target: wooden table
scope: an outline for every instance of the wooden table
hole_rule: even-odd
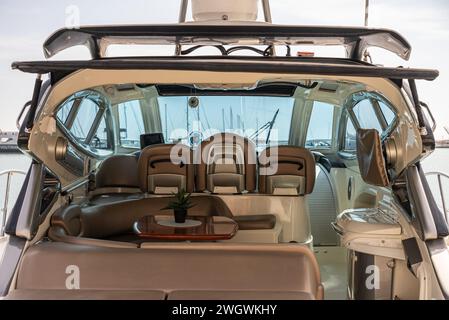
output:
[[[173,219],[171,216],[146,216],[139,219],[134,225],[133,230],[139,237],[147,239],[167,240],[188,241],[203,241],[226,240],[231,239],[236,233],[238,229],[238,224],[230,218],[218,216],[190,216],[186,219],[201,221],[201,225],[194,227],[178,227],[164,226],[159,224],[158,221]]]

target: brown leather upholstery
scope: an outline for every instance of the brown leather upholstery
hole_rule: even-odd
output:
[[[126,155],[114,155],[104,160],[100,166],[95,177],[96,189],[103,188],[139,188],[138,169],[138,164],[136,156]]]
[[[4,300],[165,300],[166,296],[168,300],[314,300],[314,295],[307,292],[263,291],[240,291],[192,290],[178,290],[170,292],[167,295],[164,291],[150,290],[66,290],[62,289],[56,290],[32,290],[21,289],[17,290],[13,290]]]
[[[196,156],[195,163],[197,163],[197,184],[196,182],[197,191],[207,191],[219,193],[225,188],[234,189],[236,193],[240,193],[245,190],[251,192],[256,190],[256,171],[257,159],[254,144],[246,138],[230,133],[221,133],[213,136],[208,139],[203,141],[198,149]]]
[[[389,185],[389,180],[386,167],[385,160],[383,155],[381,142],[379,134],[376,129],[359,129],[357,131],[356,145],[357,143],[357,155],[361,176],[366,183],[378,186],[385,187]]]
[[[139,157],[138,168],[140,186],[143,192],[148,193],[164,193],[169,194],[183,188],[188,192],[193,192],[194,188],[194,170],[192,153],[189,147],[179,144],[160,144],[150,146],[144,149]]]
[[[196,290],[184,291],[178,290],[169,293],[167,299],[170,300],[315,300],[314,295],[308,292],[270,291],[224,291],[210,290],[204,291]]]
[[[122,241],[116,241],[106,240],[68,235],[63,228],[59,227],[51,226],[48,232],[48,236],[50,240],[56,241],[73,244],[82,245],[86,245],[99,247],[118,248],[138,248],[137,244],[130,241],[126,242]]]
[[[315,181],[315,162],[313,154],[308,150],[304,148],[293,146],[280,146],[276,147],[270,147],[261,152],[259,159],[259,193],[274,193],[275,189],[281,189],[283,188],[296,190],[296,195],[309,194],[313,192]]]
[[[78,266],[80,273],[80,290],[89,290],[113,291],[122,290],[132,291],[151,290],[161,290],[168,293],[175,291],[226,291],[231,299],[233,292],[258,292],[262,293],[279,292],[293,292],[298,294],[298,298],[323,299],[323,292],[318,265],[313,253],[308,247],[288,244],[282,245],[256,244],[202,243],[144,243],[139,249],[91,247],[53,242],[43,242],[32,246],[25,252],[18,270],[16,285],[17,290],[57,290],[66,289],[67,273],[67,266]]]
[[[166,294],[162,291],[148,290],[69,290],[65,289],[49,290],[28,290],[18,289],[20,290],[15,290],[8,294],[5,300],[165,300]]]
[[[132,227],[135,221],[141,217],[148,215],[172,215],[171,210],[163,210],[173,198],[165,196],[155,196],[132,200],[126,200],[88,206],[70,205],[60,209],[52,216],[48,237],[54,241],[77,244],[86,244],[107,247],[135,247],[135,242],[142,242],[132,231]],[[193,206],[189,211],[189,216],[224,216],[234,219],[239,225],[239,230],[264,230],[273,229],[276,224],[276,216],[271,214],[255,214],[234,216],[223,199],[215,195],[194,195],[191,199]]]
[[[276,216],[271,214],[263,214],[259,215],[251,215],[233,216],[233,220],[237,222],[239,226],[239,230],[262,230],[273,229],[276,224]]]
[[[81,207],[78,205],[70,205],[60,209],[54,214],[51,219],[51,226],[61,228],[65,234],[72,236],[78,236],[82,234],[81,216],[82,214]]]
[[[78,237],[98,239],[114,239],[110,237],[119,236],[125,234],[132,233],[132,227],[135,221],[141,217],[148,215],[172,215],[172,210],[163,210],[173,198],[166,196],[155,196],[153,197],[102,204],[91,206],[82,207],[78,205],[70,205],[57,211],[52,217],[51,222],[51,231],[49,235],[53,240],[73,243],[73,238],[60,238],[64,235],[72,237]],[[206,195],[198,196],[194,195],[191,199],[193,206],[189,211],[189,215],[196,216],[204,216],[219,215],[232,218],[232,214],[221,198]]]

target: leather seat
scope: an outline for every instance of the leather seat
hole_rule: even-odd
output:
[[[252,192],[256,190],[257,168],[257,158],[254,144],[246,138],[230,133],[221,133],[211,137],[201,143],[200,147],[196,154],[195,163],[197,163],[197,191],[207,191],[216,194],[239,194],[245,191]],[[262,230],[273,229],[276,223],[276,217],[271,214],[259,214],[255,215],[244,215],[234,216],[233,219],[239,224],[239,234],[247,230]]]
[[[173,291],[168,294],[167,300],[260,300],[316,300],[315,296],[311,293],[302,291],[298,292],[280,291],[229,291],[207,290],[208,291],[194,290],[186,291],[176,290],[178,291]]]
[[[6,296],[6,300],[165,300],[166,295],[163,291],[153,290],[75,290],[53,289],[37,290],[17,289],[19,290],[14,290]]]
[[[82,245],[76,245],[57,242],[43,242],[31,246],[25,252],[17,273],[17,280],[14,288],[20,292],[36,290],[57,295],[59,291],[66,289],[67,273],[67,266],[74,265],[80,269],[80,289],[85,292],[73,293],[87,296],[92,292],[117,294],[120,289],[127,296],[127,292],[143,292],[162,291],[166,293],[179,292],[171,297],[180,297],[181,292],[188,292],[186,298],[193,299],[204,295],[205,291],[223,292],[225,298],[236,298],[263,299],[270,298],[323,299],[323,291],[318,264],[312,251],[304,246],[287,244],[283,245],[214,243],[143,243],[140,248],[106,248]],[[155,298],[163,295],[156,293]]]
[[[97,204],[107,202],[111,202],[115,200],[124,200],[131,194],[136,194],[141,192],[139,184],[138,173],[138,163],[136,157],[129,155],[114,155],[104,160],[99,167],[95,176],[95,189],[89,193],[91,203]]]
[[[144,193],[157,194],[168,194],[175,193],[183,189],[189,192],[193,192],[194,188],[194,172],[192,152],[189,147],[179,144],[161,144],[149,146],[141,152],[138,163],[138,169],[140,188]]]
[[[246,138],[230,133],[219,133],[202,142],[196,154],[195,164],[197,162],[197,191],[208,191],[212,193],[225,194],[230,194],[241,193],[244,191],[253,192],[256,188],[256,165],[257,159],[254,144]]]
[[[261,152],[259,159],[259,193],[279,195],[303,195],[312,193],[315,182],[315,162],[313,154],[308,150],[304,148],[293,146],[280,146],[276,147],[270,147]]]

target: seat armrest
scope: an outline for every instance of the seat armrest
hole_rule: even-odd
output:
[[[81,207],[78,205],[71,205],[62,208],[52,216],[51,221],[51,226],[63,228],[67,235],[73,236],[77,236],[82,233],[81,216]]]

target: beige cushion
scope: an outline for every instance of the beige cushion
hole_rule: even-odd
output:
[[[173,190],[185,189],[188,192],[193,192],[194,186],[194,170],[192,153],[189,147],[179,144],[160,144],[146,147],[142,152],[139,158],[138,165],[138,170],[140,186],[141,190],[146,193],[162,193],[161,190],[166,190],[167,194],[171,194]]]
[[[230,133],[219,133],[203,141],[197,151],[195,162],[197,165],[197,180],[196,187],[197,191],[209,191],[215,193],[240,193],[246,190],[250,192],[255,191],[256,187],[256,172],[257,158],[254,144],[246,138]]]
[[[275,147],[270,147],[261,152],[259,159],[259,192],[267,194],[288,195],[300,195],[309,194],[313,192],[315,181],[315,161],[312,153],[308,150],[304,148],[293,146],[279,146]]]
[[[322,299],[323,293],[318,265],[312,251],[304,246],[288,244],[243,244],[221,243],[143,243],[140,249],[94,247],[60,243],[45,242],[31,246],[25,253],[18,271],[16,288],[29,290],[56,289],[65,289],[67,277],[67,266],[78,266],[80,276],[80,289],[85,290],[133,290],[194,291],[250,291],[277,292],[282,291],[302,293],[306,292],[316,299]]]

